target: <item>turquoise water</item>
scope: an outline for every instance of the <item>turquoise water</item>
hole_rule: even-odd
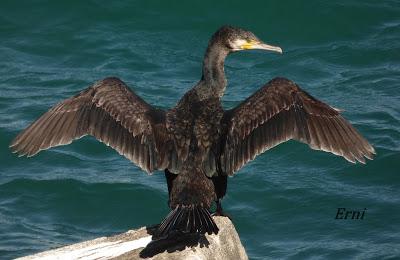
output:
[[[157,223],[167,214],[167,190],[163,174],[146,175],[111,149],[87,137],[68,146],[45,151],[32,158],[19,158],[9,152],[8,145],[15,135],[53,105],[106,76],[119,76],[148,102],[164,109],[171,107],[200,77],[202,57],[209,37],[221,25],[230,24],[250,29],[267,42],[283,47],[284,56],[254,51],[234,54],[227,59],[226,71],[229,84],[223,100],[226,108],[233,107],[273,77],[282,76],[292,79],[314,96],[334,106],[345,110],[344,114],[376,148],[377,157],[365,165],[353,165],[336,156],[311,150],[305,145],[294,142],[283,144],[258,157],[229,180],[228,194],[222,203],[232,218],[250,259],[352,259],[387,259],[400,257],[400,94],[400,1],[308,1],[303,3],[291,1],[193,1],[189,3],[158,1],[0,1],[0,258],[13,258],[72,243]],[[363,220],[334,220],[339,207],[355,210],[367,209]]]

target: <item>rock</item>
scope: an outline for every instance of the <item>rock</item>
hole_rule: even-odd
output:
[[[248,259],[247,255],[233,224],[227,217],[213,217],[220,230],[218,235],[178,234],[163,240],[152,240],[151,235],[155,230],[156,227],[142,228],[117,235],[109,237],[104,237],[67,246],[20,258],[25,260],[30,259],[114,259],[122,260],[125,259],[157,259],[155,260],[167,259]]]

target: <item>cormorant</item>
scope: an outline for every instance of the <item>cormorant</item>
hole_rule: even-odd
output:
[[[215,214],[223,215],[220,201],[226,193],[227,179],[259,154],[283,142],[293,139],[307,144],[313,149],[327,151],[343,157],[348,161],[365,163],[365,157],[371,160],[375,152],[372,146],[340,115],[340,111],[314,98],[293,82],[284,78],[276,78],[270,81],[232,110],[224,110],[221,102],[227,83],[224,72],[224,61],[227,55],[235,51],[257,49],[282,53],[281,48],[265,44],[251,32],[230,26],[224,26],[215,32],[209,42],[203,61],[201,80],[183,96],[176,106],[167,111],[154,108],[130,90],[124,82],[114,77],[103,79],[76,95],[63,101],[52,108],[17,136],[10,146],[13,151],[23,155],[32,156],[42,150],[55,146],[67,144],[86,135],[91,135],[113,148],[148,173],[158,170],[164,170],[167,181],[169,196],[169,205],[172,210],[158,227],[158,237],[166,237],[170,232],[211,233],[218,233],[218,228],[211,217],[210,208],[214,201],[217,206]]]

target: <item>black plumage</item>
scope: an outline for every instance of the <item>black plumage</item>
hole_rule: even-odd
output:
[[[107,78],[98,82],[75,96],[63,101],[48,111],[17,136],[10,146],[13,151],[23,155],[32,156],[42,150],[55,146],[69,144],[74,140],[86,135],[91,135],[116,150],[148,173],[158,170],[164,170],[168,185],[170,213],[161,223],[157,235],[163,237],[174,231],[183,232],[218,233],[218,228],[211,217],[210,208],[213,202],[217,203],[217,214],[223,214],[220,199],[225,196],[227,185],[227,176],[232,175],[259,154],[283,142],[292,139],[308,144],[312,149],[322,150],[342,156],[348,161],[365,163],[365,158],[372,159],[375,152],[372,146],[340,115],[340,111],[314,98],[291,81],[284,78],[276,78],[272,80],[236,107],[225,111],[220,103],[227,84],[224,72],[224,60],[229,53],[242,50],[255,49],[282,52],[280,48],[265,44],[251,32],[225,25],[213,35],[207,48],[203,63],[202,78],[192,89],[185,94],[175,107],[167,111],[156,109],[147,103],[133,92],[119,78]]]

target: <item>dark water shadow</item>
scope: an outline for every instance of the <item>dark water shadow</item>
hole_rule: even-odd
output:
[[[162,238],[154,240],[147,245],[139,254],[141,258],[147,258],[152,257],[160,253],[166,252],[170,253],[178,251],[183,251],[187,247],[195,247],[199,245],[201,247],[206,247],[208,248],[210,244],[204,234],[194,233],[184,233],[178,231],[169,234],[167,238]],[[146,228],[148,234],[154,236],[155,232],[157,229],[158,225],[150,227]]]

